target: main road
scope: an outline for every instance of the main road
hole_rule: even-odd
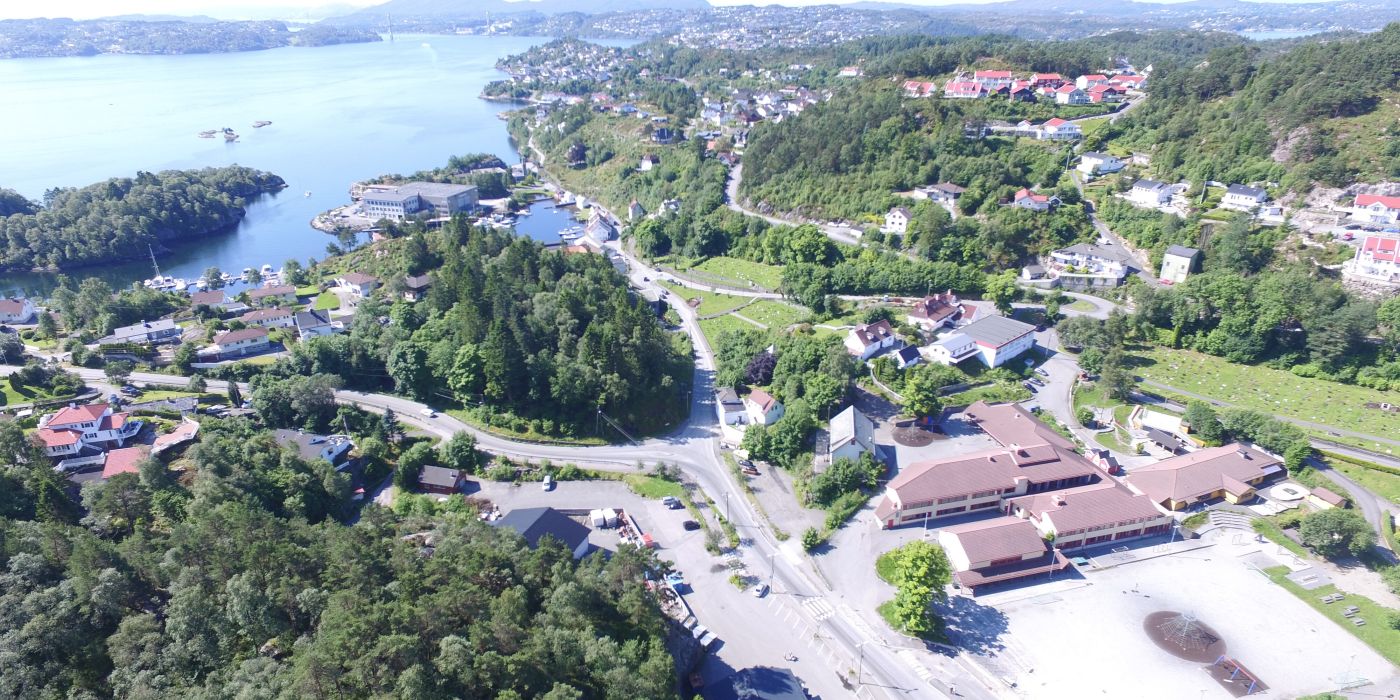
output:
[[[666,299],[677,312],[694,345],[695,367],[690,410],[687,420],[671,434],[624,445],[590,446],[553,445],[519,442],[477,429],[449,415],[432,411],[428,405],[398,396],[337,389],[335,400],[374,412],[394,411],[401,420],[445,439],[459,432],[472,433],[482,451],[521,460],[547,460],[609,470],[628,470],[639,464],[667,463],[679,467],[718,504],[723,503],[727,511],[722,513],[735,527],[755,561],[772,567],[775,594],[791,597],[790,610],[804,619],[805,624],[836,646],[841,665],[832,672],[844,677],[843,670],[862,668],[865,682],[854,691],[865,697],[910,698],[946,698],[946,686],[934,679],[920,680],[928,671],[918,672],[894,653],[895,648],[855,616],[823,605],[829,590],[820,583],[792,539],[783,547],[747,499],[722,457],[712,381],[715,369],[714,355],[699,327],[696,312],[673,294]],[[656,284],[657,272],[615,248],[611,253],[627,259],[632,284],[658,294],[663,290]],[[182,387],[188,384],[188,377],[135,371],[129,380],[152,385]],[[105,382],[103,371],[84,368],[70,369],[86,381]],[[206,385],[211,392],[227,392],[228,381],[209,380]],[[963,687],[958,691],[967,697],[984,697],[979,689]],[[18,368],[0,366],[0,376]]]

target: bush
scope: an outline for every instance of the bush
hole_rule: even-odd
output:
[[[809,527],[803,533],[801,539],[801,543],[804,550],[809,552],[815,549],[822,544],[824,540],[819,531],[814,527]]]

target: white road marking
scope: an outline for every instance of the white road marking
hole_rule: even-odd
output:
[[[819,621],[823,621],[831,617],[836,612],[831,604],[823,598],[808,598],[801,603],[815,619]]]

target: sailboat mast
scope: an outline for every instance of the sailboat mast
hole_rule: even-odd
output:
[[[155,257],[153,251],[152,247],[148,243],[148,251],[150,255],[157,278],[160,278],[162,275]]]

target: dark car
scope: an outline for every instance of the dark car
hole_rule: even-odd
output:
[[[692,531],[699,530],[701,527],[699,523],[695,521],[691,520],[687,520],[682,523],[684,529],[688,531]]]

